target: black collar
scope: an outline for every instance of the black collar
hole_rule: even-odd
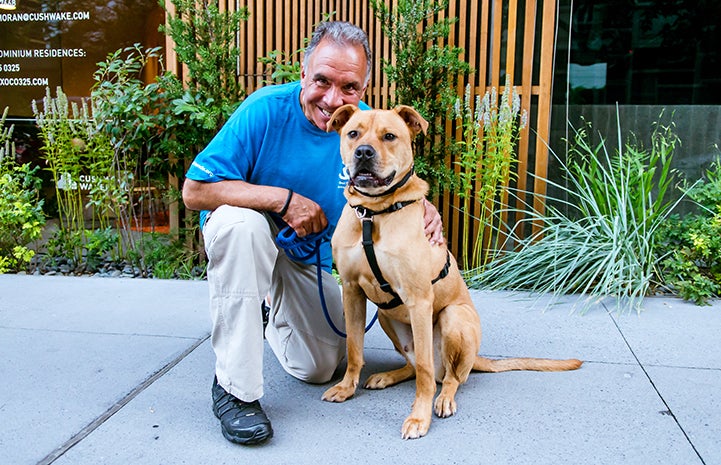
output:
[[[395,212],[409,205],[418,201],[419,200],[410,200],[406,201],[400,201],[392,204],[385,209],[378,211],[372,210],[362,205],[351,206],[356,212],[357,217],[360,219],[367,218],[371,218],[376,215]]]

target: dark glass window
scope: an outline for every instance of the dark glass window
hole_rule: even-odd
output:
[[[567,92],[570,104],[633,104],[648,105],[721,104],[721,46],[721,2],[714,0],[662,0],[654,1],[632,0],[576,0],[563,2],[559,12],[560,21],[554,92],[554,103],[566,103]]]

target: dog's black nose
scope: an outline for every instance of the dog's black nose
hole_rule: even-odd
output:
[[[376,154],[375,150],[370,145],[364,145],[356,148],[354,155],[356,159],[363,161],[369,160],[374,158]]]

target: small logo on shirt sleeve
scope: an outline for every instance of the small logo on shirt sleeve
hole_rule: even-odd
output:
[[[213,172],[208,169],[204,166],[200,164],[193,160],[192,165],[193,166],[206,174],[211,178],[215,176]]]

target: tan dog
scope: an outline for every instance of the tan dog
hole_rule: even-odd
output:
[[[379,305],[379,322],[395,347],[408,360],[403,368],[372,375],[366,382],[365,388],[380,389],[416,377],[416,393],[411,412],[402,425],[402,438],[424,437],[430,426],[433,407],[438,417],[448,417],[456,412],[455,396],[458,386],[466,381],[471,371],[496,372],[514,370],[561,371],[580,368],[580,360],[517,359],[491,360],[478,356],[481,339],[480,320],[454,258],[449,254],[445,245],[432,245],[424,234],[424,200],[428,184],[413,173],[412,139],[422,130],[425,134],[428,124],[412,107],[400,106],[392,110],[361,111],[352,105],[345,105],[335,112],[328,126],[341,134],[341,156],[350,173],[350,181],[345,193],[348,200],[332,239],[333,255],[342,280],[344,310],[346,319],[348,363],[344,379],[323,394],[323,401],[342,402],[354,395],[363,363],[364,330],[367,298]],[[437,381],[442,383],[442,390],[432,405]]]

